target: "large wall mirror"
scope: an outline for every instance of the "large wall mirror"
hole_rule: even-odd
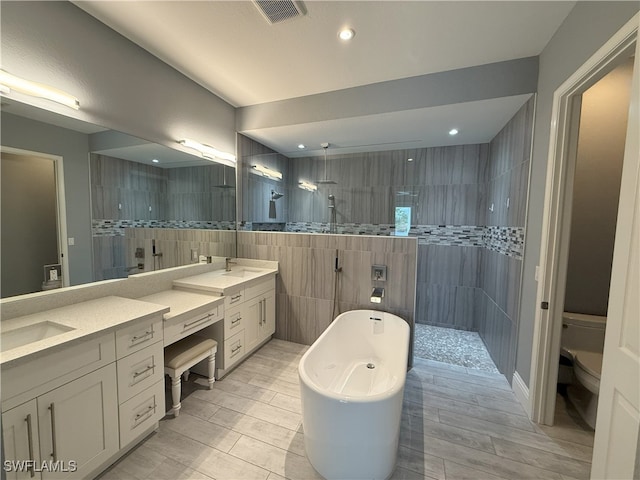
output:
[[[3,98],[1,113],[2,131],[1,180],[1,294],[2,298],[54,288],[128,276],[133,274],[197,262],[200,255],[235,256],[236,184],[236,169],[128,135]]]

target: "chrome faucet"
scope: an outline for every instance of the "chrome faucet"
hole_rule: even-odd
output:
[[[144,270],[144,263],[139,263],[135,266],[127,267],[125,267],[125,272],[130,272],[130,271],[138,269],[139,270]]]
[[[228,256],[225,260],[226,264],[225,265],[225,269],[227,272],[231,271],[230,265],[235,265],[238,263],[234,261],[229,257]]]

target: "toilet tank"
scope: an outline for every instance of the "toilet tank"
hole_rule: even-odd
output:
[[[563,324],[561,342],[562,347],[569,350],[580,350],[601,353],[603,352],[604,344],[606,321],[606,317],[593,315],[569,312],[563,312]]]

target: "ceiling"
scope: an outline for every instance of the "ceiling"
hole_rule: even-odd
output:
[[[300,97],[450,70],[539,55],[576,2],[557,1],[470,1],[307,1],[303,3],[306,15],[270,25],[251,1],[75,1],[77,6],[236,107],[242,107]],[[399,111],[394,114],[368,115],[365,123],[372,127],[367,135],[360,120],[339,118],[299,125],[274,127],[242,132],[283,153],[284,145],[307,143],[313,151],[322,141],[342,146],[341,153],[356,151],[364,145],[371,150],[381,143],[393,144],[398,148],[417,146],[407,134],[423,136],[431,132],[421,146],[450,144],[448,119],[460,121],[470,118],[471,136],[457,139],[456,144],[491,140],[524,102],[521,98],[508,100],[485,101],[486,113],[483,118],[477,119],[477,102],[460,103],[449,106]],[[354,28],[356,35],[348,44],[338,38],[338,31],[344,27]],[[385,132],[384,142],[380,142],[380,130]],[[415,130],[416,123],[423,125],[422,131]]]

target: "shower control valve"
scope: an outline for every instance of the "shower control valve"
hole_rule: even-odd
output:
[[[386,281],[387,279],[387,266],[385,265],[372,265],[372,280],[377,281]]]

